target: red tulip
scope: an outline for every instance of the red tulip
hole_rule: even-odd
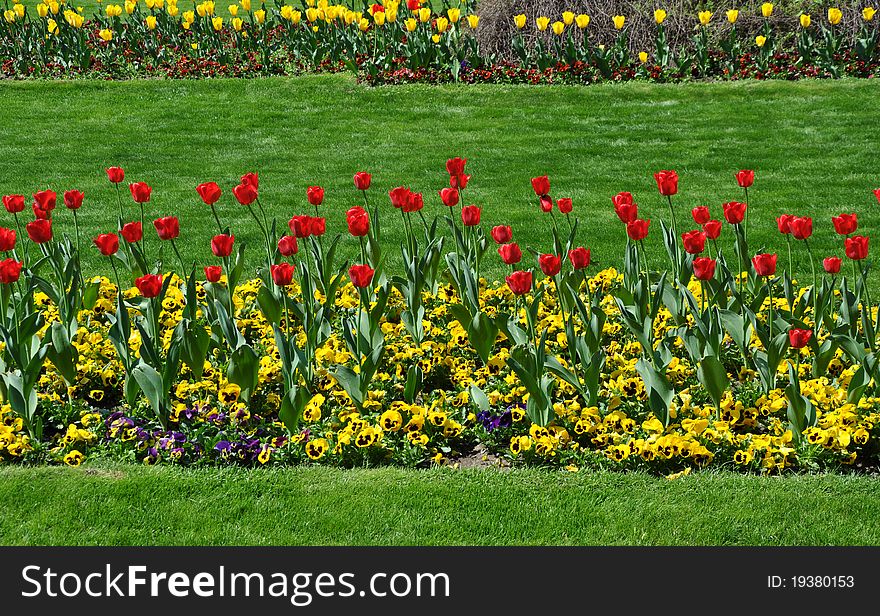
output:
[[[412,12],[418,11],[420,9],[422,0],[407,0],[407,8]]]
[[[34,207],[46,212],[50,212],[56,208],[57,194],[51,190],[44,190],[38,192],[33,195],[34,203]]]
[[[145,203],[150,201],[152,188],[144,182],[136,182],[129,185],[130,192],[134,201],[137,203]]]
[[[144,298],[153,298],[159,295],[162,289],[163,283],[163,279],[161,275],[152,274],[148,274],[135,279],[135,285]]]
[[[311,226],[310,221],[311,217],[306,215],[297,215],[292,217],[288,224],[291,231],[296,238],[305,238],[311,236]]]
[[[615,211],[620,221],[625,224],[628,224],[634,221],[638,218],[638,206],[633,203],[620,202],[615,204]]]
[[[561,266],[561,258],[558,256],[550,254],[543,254],[539,256],[539,262],[540,268],[545,275],[550,276],[554,276],[560,272]]]
[[[853,260],[862,260],[867,257],[868,251],[869,238],[865,236],[853,236],[845,239],[845,252],[847,257]]]
[[[29,236],[32,241],[38,244],[41,244],[50,241],[52,238],[52,229],[51,220],[45,219],[39,219],[26,224],[26,229]]]
[[[41,209],[37,203],[33,203],[32,208],[34,215],[36,219],[49,219],[51,213],[50,211]]]
[[[454,188],[445,188],[438,191],[443,204],[449,207],[453,207],[459,203],[459,191]]]
[[[348,210],[346,215],[349,232],[353,237],[362,237],[367,235],[369,231],[370,225],[369,214],[362,208],[357,206]]]
[[[792,328],[788,331],[789,337],[789,341],[792,348],[801,349],[807,346],[813,334],[812,330]]]
[[[791,223],[795,216],[787,214],[784,214],[776,218],[778,230],[781,234],[786,235],[791,234]]]
[[[253,172],[249,172],[240,177],[240,184],[244,184],[252,187],[255,192],[259,190],[259,178],[257,173]]]
[[[571,198],[562,198],[557,200],[557,206],[560,212],[564,214],[569,214],[573,209],[573,204]]]
[[[710,211],[707,206],[698,206],[692,209],[692,217],[696,224],[703,225],[708,222],[711,218]]]
[[[475,226],[480,223],[481,209],[475,205],[469,205],[462,208],[461,216],[464,226]]]
[[[512,230],[510,226],[494,226],[491,231],[491,235],[494,241],[499,245],[509,243],[512,238]]]
[[[842,214],[832,218],[832,220],[836,233],[840,235],[849,235],[855,232],[858,226],[857,217],[856,213],[850,214]]]
[[[0,252],[7,252],[14,249],[17,235],[15,230],[0,227]]]
[[[531,183],[535,194],[539,197],[550,194],[550,184],[548,176],[545,175],[540,177],[532,178]]]
[[[807,240],[812,234],[812,218],[808,217],[794,217],[790,224],[791,232],[794,238],[798,240]]]
[[[96,246],[102,255],[106,256],[110,256],[116,253],[119,248],[119,236],[115,233],[106,233],[104,234],[99,234],[93,241]]]
[[[179,235],[179,222],[176,216],[168,216],[156,219],[153,223],[158,235],[161,240],[171,240],[176,239]]]
[[[543,195],[539,197],[539,206],[543,213],[548,213],[552,212],[553,208],[553,202],[552,198],[548,195]]]
[[[291,284],[294,272],[295,272],[295,267],[287,262],[275,265],[271,265],[270,269],[273,282],[278,286],[287,286]]]
[[[309,221],[310,234],[313,236],[321,236],[325,234],[326,230],[326,219],[323,217],[311,217]]]
[[[682,234],[683,245],[686,252],[690,254],[700,254],[704,250],[707,237],[705,232],[701,230],[693,230]]]
[[[664,196],[672,196],[678,193],[678,176],[676,172],[672,170],[664,170],[653,174],[660,194]]]
[[[405,203],[403,204],[401,208],[404,213],[412,213],[420,211],[423,207],[423,194],[410,192],[409,197]]]
[[[258,197],[258,193],[256,188],[250,184],[242,183],[232,189],[233,194],[238,202],[242,205],[248,206],[254,202]]]
[[[752,258],[752,263],[758,276],[767,277],[774,275],[776,270],[777,260],[777,254],[759,254]]]
[[[82,191],[74,190],[69,190],[64,193],[63,198],[64,205],[69,209],[75,210],[80,208],[83,202],[84,194]]]
[[[0,261],[0,283],[7,284],[11,284],[17,282],[19,279],[22,267],[22,263],[10,258]]]
[[[450,187],[458,189],[465,189],[469,181],[472,176],[468,174],[460,174],[462,175],[450,176]]]
[[[514,265],[520,262],[522,258],[522,252],[517,243],[509,243],[498,247],[498,252],[505,264],[510,265]]]
[[[823,259],[823,267],[826,273],[832,274],[836,274],[840,272],[842,262],[841,258],[832,256],[827,258]]]
[[[10,213],[19,213],[23,211],[25,206],[24,195],[7,195],[2,198],[4,208]]]
[[[723,204],[723,208],[724,216],[727,222],[734,225],[742,223],[744,219],[747,206],[745,203],[737,202],[731,202]]]
[[[218,234],[213,237],[211,243],[211,248],[214,255],[221,258],[229,256],[232,252],[235,237],[232,235]]]
[[[876,189],[873,192],[879,203],[880,201],[880,188]]]
[[[108,178],[111,183],[118,184],[124,181],[125,175],[124,170],[120,167],[110,167],[105,170]]]
[[[412,194],[410,189],[402,186],[389,190],[389,197],[393,206],[398,209],[402,209],[409,201],[411,193]]]
[[[458,176],[463,174],[467,159],[463,159],[459,157],[455,157],[447,160],[446,165],[446,170],[450,176]]]
[[[196,188],[197,192],[206,205],[213,205],[219,200],[222,194],[222,191],[218,184],[214,182],[200,183]]]
[[[357,172],[354,176],[354,184],[357,190],[365,191],[370,188],[372,178],[371,174],[361,171],[363,172]]]
[[[307,199],[309,203],[314,206],[318,206],[322,204],[324,197],[324,189],[319,186],[309,186],[307,189]]]
[[[589,266],[591,261],[591,251],[583,247],[579,247],[569,250],[568,257],[574,270],[582,270]]]
[[[142,224],[139,222],[130,222],[125,224],[124,224],[120,232],[123,238],[129,243],[135,243],[140,241],[143,235],[142,228]]]
[[[371,284],[375,271],[368,265],[364,264],[354,264],[349,269],[349,275],[353,285],[358,288],[365,288]]]
[[[621,192],[612,197],[612,201],[615,206],[626,204],[633,204],[634,200],[632,194],[628,192]],[[628,220],[623,222],[629,222]]]
[[[207,281],[213,283],[218,283],[222,275],[222,267],[215,265],[213,266],[205,266],[204,269],[205,276]]]
[[[298,252],[298,244],[295,236],[285,235],[278,240],[278,248],[281,255],[286,257],[290,257]]]
[[[716,240],[720,235],[722,229],[722,225],[720,221],[716,220],[710,220],[703,225],[703,230],[706,234],[707,238],[711,240]]]
[[[647,236],[650,223],[650,220],[637,219],[627,224],[627,233],[630,239],[637,241],[643,240]]]
[[[754,181],[755,174],[753,170],[741,170],[735,174],[738,185],[743,188],[747,188],[751,187]]]
[[[506,282],[512,293],[521,296],[526,294],[532,289],[533,276],[531,271],[519,270],[511,273],[510,275],[506,276]]]
[[[707,281],[714,278],[716,266],[716,260],[706,257],[700,257],[693,260],[693,267],[694,275],[698,280]]]

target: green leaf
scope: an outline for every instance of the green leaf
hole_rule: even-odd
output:
[[[149,402],[155,415],[164,427],[167,417],[165,417],[163,396],[164,386],[161,375],[151,366],[142,360],[133,368],[132,375]]]
[[[241,389],[242,396],[245,401],[249,400],[250,395],[255,389],[258,383],[259,363],[259,357],[255,351],[248,344],[243,343],[232,351],[229,358],[229,364],[227,370],[227,377],[230,382],[238,385]]]
[[[697,372],[697,376],[701,383],[708,392],[716,407],[720,408],[722,397],[729,387],[729,380],[726,370],[721,362],[715,356],[708,356],[703,358],[698,367]]]

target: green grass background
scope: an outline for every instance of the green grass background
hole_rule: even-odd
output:
[[[320,467],[282,469],[183,469],[167,467],[110,466],[78,469],[9,467],[0,469],[0,544],[153,545],[205,544],[210,545],[500,545],[567,544],[624,545],[855,545],[880,543],[880,482],[875,478],[821,475],[777,478],[706,472],[670,481],[641,474],[600,473],[574,474],[536,470],[415,471],[399,469],[338,470]]]
[[[259,234],[247,212],[233,200],[230,190],[244,171],[261,173],[261,199],[280,220],[312,211],[305,199],[306,186],[319,183],[328,189],[323,210],[331,232],[345,232],[344,211],[362,202],[351,181],[356,170],[368,170],[375,175],[369,198],[381,202],[388,235],[385,252],[399,260],[400,227],[386,191],[402,183],[426,194],[426,214],[445,212],[435,192],[447,184],[444,161],[455,154],[467,157],[472,179],[464,201],[482,205],[484,225],[512,224],[516,241],[543,252],[550,251],[551,218],[539,212],[528,180],[535,175],[550,174],[553,197],[571,196],[582,223],[581,242],[591,248],[600,267],[621,264],[624,230],[613,214],[610,197],[622,189],[633,192],[643,215],[655,221],[648,240],[657,266],[663,266],[659,219],[669,216],[665,202],[658,194],[651,174],[660,169],[677,169],[682,179],[675,202],[681,229],[693,228],[688,213],[694,205],[709,204],[715,217],[721,217],[721,203],[743,197],[732,176],[739,168],[755,168],[750,237],[752,251],[779,251],[784,264],[785,243],[777,233],[774,218],[783,212],[815,216],[815,257],[842,253],[842,242],[834,235],[829,216],[845,211],[858,212],[865,233],[877,226],[878,203],[870,191],[880,185],[880,126],[867,102],[880,97],[880,83],[870,80],[661,85],[634,83],[583,87],[419,86],[367,88],[348,76],[313,76],[294,79],[104,82],[19,82],[3,84],[0,112],[0,193],[30,193],[48,186],[60,192],[73,186],[87,193],[81,216],[84,239],[114,229],[115,195],[102,170],[109,165],[123,165],[129,180],[144,180],[155,187],[147,217],[172,214],[181,216],[181,249],[187,261],[214,263],[208,243],[216,225],[193,189],[200,181],[215,180],[226,190],[218,209],[237,237],[251,245],[251,264],[258,263]],[[90,245],[86,265],[90,271],[110,271]],[[489,255],[486,273],[499,276],[504,272],[497,257]],[[810,272],[803,247],[794,250],[801,274]],[[58,212],[58,227],[72,232],[70,213]],[[147,235],[154,255],[159,241],[150,227]],[[721,245],[732,248],[730,229],[725,228]],[[134,219],[135,210],[126,192],[127,213]],[[355,255],[356,242],[347,240],[347,255]],[[0,224],[12,225],[4,212]]]

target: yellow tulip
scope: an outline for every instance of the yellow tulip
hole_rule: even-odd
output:
[[[213,29],[216,31],[221,31],[223,27],[223,18],[219,16],[215,16],[217,17],[213,17],[211,21]]]
[[[771,2],[766,2],[761,5],[761,10],[763,17],[768,18],[772,15],[774,6]]]
[[[760,49],[764,46],[766,42],[766,38],[764,36],[758,35],[755,40],[756,44]]]
[[[318,18],[318,10],[314,8],[308,8],[306,11],[306,17],[308,22],[315,22]]]
[[[433,43],[438,44],[440,43],[441,39],[441,35],[437,34],[436,34],[432,36],[432,39]]]
[[[726,16],[730,24],[735,24],[738,18],[739,12],[738,10],[733,9],[726,11]]]
[[[148,9],[152,10],[155,6],[155,0],[145,0],[145,3]]]
[[[615,29],[620,30],[624,27],[626,17],[618,15],[612,18]]]
[[[565,26],[563,22],[559,21],[555,21],[552,25],[552,30],[557,36],[561,36],[565,30]]]
[[[54,19],[49,19],[47,23],[47,31],[51,34],[55,34],[57,31],[57,23]]]
[[[514,23],[519,30],[523,29],[526,24],[527,19],[525,14],[521,14],[514,16]]]
[[[862,16],[864,21],[871,21],[874,17],[877,10],[872,7],[865,7],[862,11]]]
[[[228,7],[229,12],[232,17],[236,17],[238,13],[239,7],[237,4],[233,4]],[[290,7],[286,5],[280,10],[283,17],[286,8],[289,13]]]
[[[148,15],[150,16],[147,16],[145,21],[146,25],[149,30],[155,30],[157,23],[156,17],[152,15]]]
[[[58,2],[50,1],[49,3],[48,1],[49,8],[51,13],[56,14],[58,14],[60,7]]]
[[[447,12],[449,22],[453,23],[457,23],[460,19],[461,13],[460,9],[456,8],[450,8]]]
[[[362,18],[359,22],[358,26],[361,32],[366,32],[369,28],[369,22],[366,18]]]
[[[172,17],[176,17],[179,13],[179,9],[176,4],[169,4],[166,9],[167,14]]]
[[[386,9],[386,21],[389,23],[395,23],[397,19],[398,11],[396,8],[392,10],[390,9]]]
[[[256,11],[253,14],[258,24],[262,24],[265,22],[266,12],[265,10],[261,9]]]
[[[828,20],[831,25],[835,25],[839,24],[842,18],[842,11],[837,8],[828,8]]]
[[[431,8],[421,8],[418,13],[420,22],[425,23],[431,20]]]
[[[196,12],[198,13],[199,17],[204,17],[207,15],[206,8],[204,4],[200,4],[196,6]]]
[[[4,19],[9,23],[14,23],[16,18],[16,12],[10,9],[4,11]]]
[[[655,22],[659,25],[663,23],[667,16],[667,12],[662,9],[656,9],[654,13]]]
[[[479,16],[474,14],[470,14],[467,18],[468,24],[471,29],[477,29],[479,22]]]
[[[410,17],[404,23],[405,27],[408,32],[414,32],[417,27],[417,19]]]
[[[243,26],[243,21],[241,18],[235,17],[232,21],[233,28],[237,31],[241,31]]]
[[[292,11],[290,19],[293,24],[295,25],[300,23],[302,14],[300,11]]]
[[[13,10],[17,18],[23,18],[25,14],[25,8],[23,4],[18,3],[13,6]]]
[[[113,33],[111,30],[107,29],[103,29],[99,31],[99,36],[103,41],[108,42],[113,38]]]
[[[384,12],[380,11],[373,14],[373,19],[377,26],[381,26],[384,25],[386,16]]]
[[[207,14],[212,16],[215,12],[215,2],[211,0],[208,0],[204,3],[206,11]]]
[[[570,26],[574,22],[575,14],[569,11],[562,12],[562,19],[565,26]]]
[[[585,14],[579,14],[576,18],[576,24],[578,28],[583,29],[587,28],[590,22],[590,16]]]
[[[133,14],[134,11],[136,7],[136,3],[131,1],[126,1],[124,5],[125,12],[129,15]]]
[[[240,0],[240,2],[241,8],[247,12],[251,12],[251,0]]]
[[[439,33],[443,33],[448,29],[449,23],[447,19],[442,17],[438,17],[436,21],[436,28]]]
[[[191,43],[191,45],[190,45],[193,50],[197,50],[198,48],[198,43]]]
[[[801,14],[799,19],[800,21],[800,25],[804,28],[809,28],[811,24],[811,16],[807,14]]]
[[[698,13],[698,17],[701,24],[705,26],[709,24],[712,18],[712,11],[702,11]]]
[[[640,62],[644,64],[648,61],[648,56],[647,52],[643,51],[640,51],[638,55]]]
[[[541,16],[536,19],[536,26],[539,31],[545,31],[550,23],[550,18],[543,16]]]
[[[190,23],[194,22],[195,18],[195,15],[193,11],[185,11],[183,17],[183,21],[186,23]]]
[[[106,15],[109,17],[117,17],[121,15],[122,11],[122,7],[118,5],[108,5],[105,10]]]
[[[47,5],[43,3],[39,3],[36,8],[39,16],[40,17],[45,17],[48,13],[48,5]]]
[[[184,30],[190,30],[191,26],[193,22],[189,21],[182,21],[182,23],[181,24]]]

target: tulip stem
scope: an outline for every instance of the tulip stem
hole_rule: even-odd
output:
[[[774,318],[773,314],[774,304],[774,298],[772,277],[768,277],[767,280],[768,284],[769,308],[768,320],[769,334],[768,341],[770,345],[772,345],[773,337],[773,322]]]
[[[124,218],[122,205],[120,191],[118,182],[115,183],[116,191],[117,203],[119,211],[120,219],[123,220]]]
[[[224,231],[214,205],[211,205],[211,209],[213,216],[215,220],[218,225],[218,229],[220,234],[224,234]]]
[[[817,285],[817,281],[815,264],[815,260],[808,240],[806,238],[804,241],[808,253],[812,273],[813,283],[812,293],[814,330],[817,335],[818,333],[818,321],[819,317],[818,312]]]
[[[185,278],[186,276],[186,267],[184,263],[183,259],[175,243],[174,239],[170,240],[173,249],[180,263],[182,269],[181,272],[181,276]]]

